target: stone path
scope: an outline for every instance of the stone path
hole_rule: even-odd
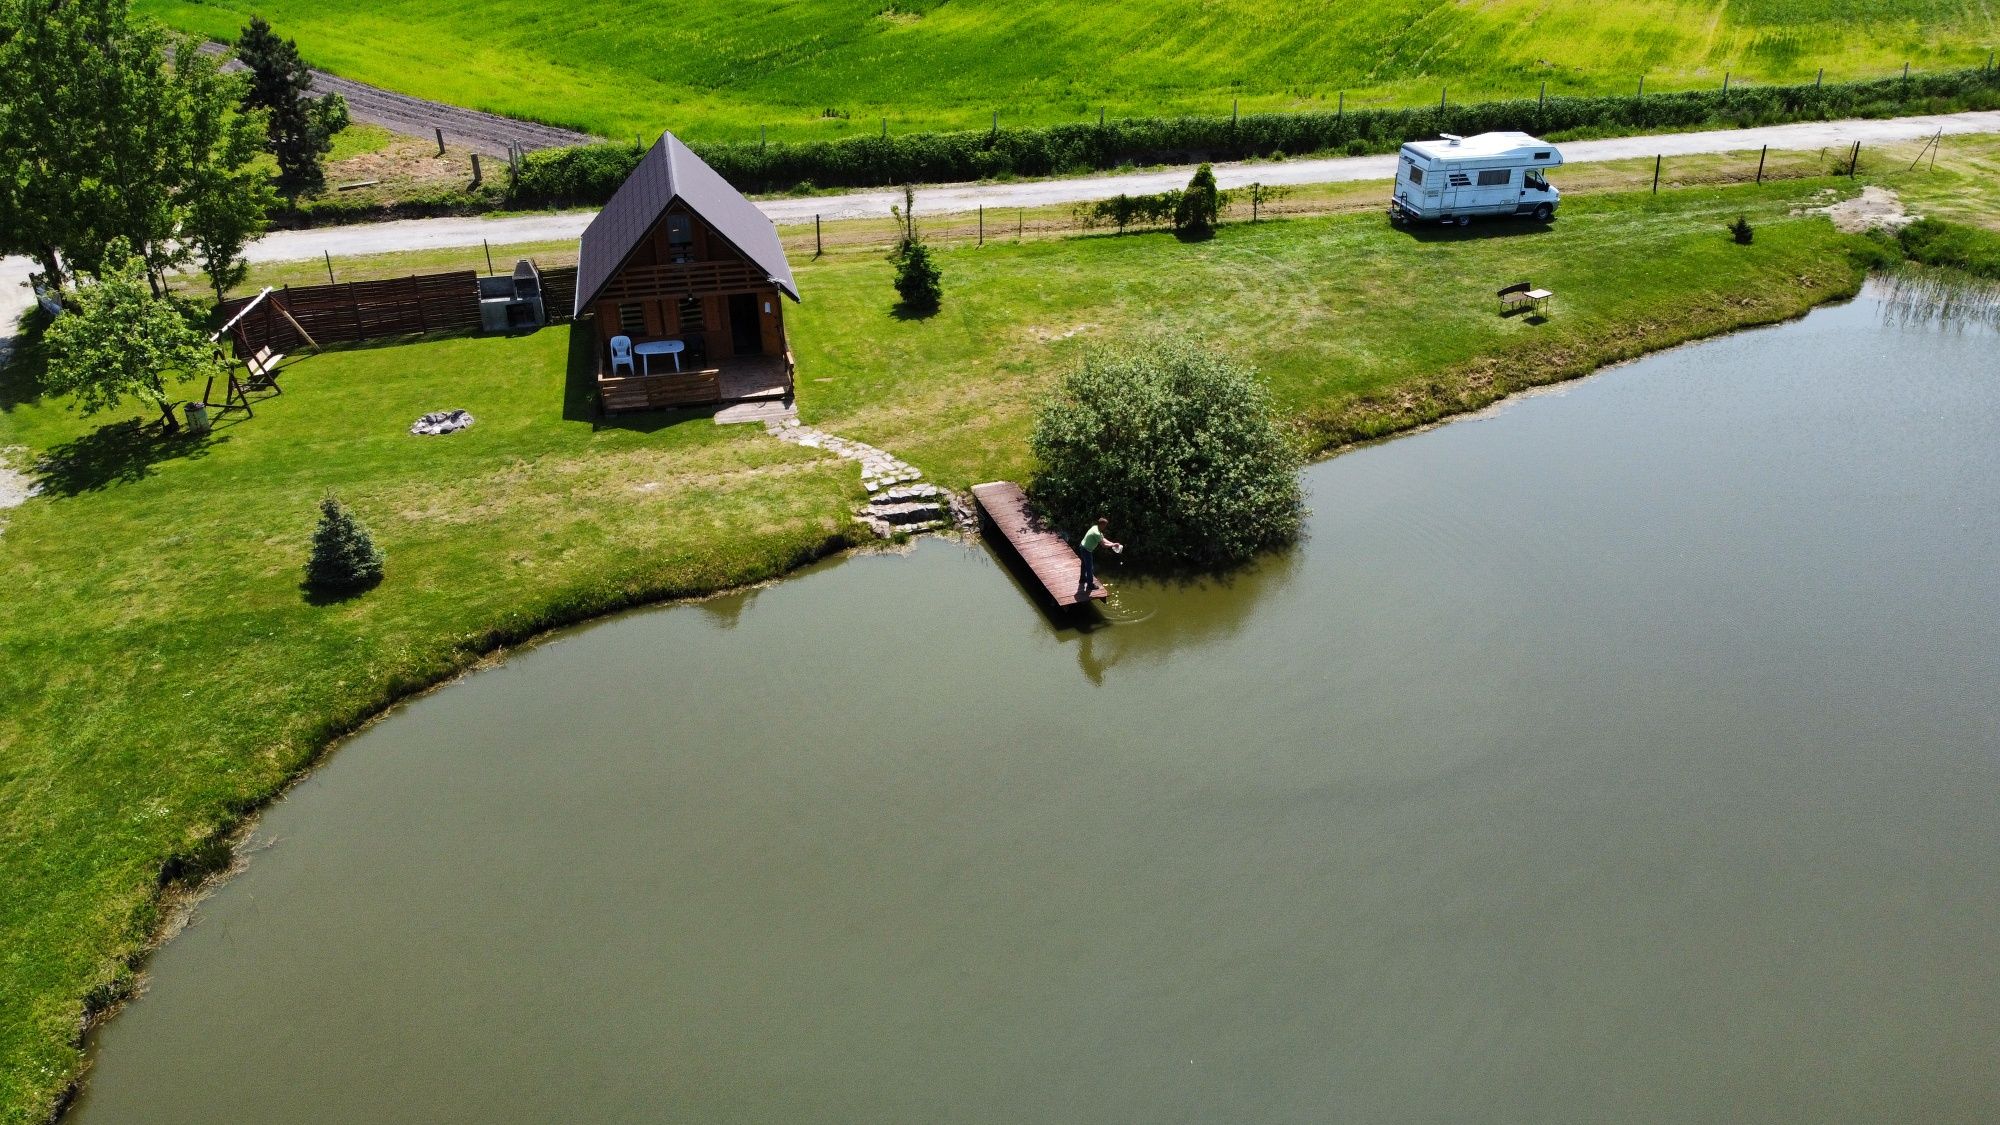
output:
[[[966,507],[947,491],[922,480],[922,471],[883,450],[800,423],[795,416],[765,421],[766,432],[780,440],[808,448],[822,449],[861,465],[862,481],[871,498],[856,514],[857,521],[866,525],[881,539],[963,525]]]

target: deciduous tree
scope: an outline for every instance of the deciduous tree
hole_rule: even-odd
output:
[[[87,415],[114,408],[132,397],[146,401],[161,412],[168,430],[178,428],[168,390],[173,383],[225,373],[225,364],[214,346],[175,299],[155,294],[145,281],[145,263],[131,252],[124,239],[114,239],[103,253],[94,277],[85,276],[68,296],[67,310],[49,324],[43,343],[47,364],[43,389],[54,394],[73,396],[73,406]]]
[[[55,284],[98,271],[108,244],[123,238],[157,290],[166,271],[189,262],[197,251],[187,239],[198,208],[213,216],[224,210],[253,210],[261,204],[243,189],[255,147],[243,141],[261,135],[262,119],[238,111],[241,80],[225,74],[192,37],[172,40],[155,24],[132,16],[128,0],[16,0],[0,14],[0,162],[0,251],[32,254]]]

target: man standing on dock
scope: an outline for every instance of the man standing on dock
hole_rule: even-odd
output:
[[[1107,545],[1115,552],[1122,552],[1122,544],[1109,540],[1105,534],[1109,526],[1108,518],[1100,517],[1085,533],[1077,546],[1081,567],[1078,595],[1079,600],[1087,600],[1095,585],[1094,552],[1099,545]]]

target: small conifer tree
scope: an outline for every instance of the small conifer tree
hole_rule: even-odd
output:
[[[1738,215],[1729,225],[1729,229],[1735,242],[1741,245],[1748,245],[1752,243],[1754,235],[1753,227],[1744,216]]]
[[[942,304],[942,271],[914,226],[914,190],[906,184],[904,205],[891,211],[903,225],[903,235],[889,255],[896,268],[895,285],[905,310],[920,314],[934,313]]]
[[[320,501],[321,516],[313,537],[311,552],[306,567],[306,582],[311,589],[324,591],[351,591],[369,588],[382,580],[385,558],[374,543],[369,532],[337,497],[330,493]]]

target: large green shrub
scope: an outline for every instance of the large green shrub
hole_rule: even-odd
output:
[[[1212,234],[1221,210],[1223,199],[1210,165],[1204,162],[1197,169],[1177,201],[1174,214],[1175,232],[1185,237],[1203,238]]]
[[[1268,391],[1252,372],[1186,340],[1169,340],[1131,351],[1099,351],[1067,375],[1043,404],[1030,444],[1042,467],[1030,487],[1035,503],[1067,531],[1075,531],[1104,516],[1134,562],[1155,568],[1213,570],[1243,563],[1259,552],[1296,541],[1304,515],[1300,452],[1273,417]]]
[[[330,492],[320,503],[320,519],[315,531],[306,570],[306,585],[314,591],[339,593],[366,589],[378,583],[383,575],[385,560],[365,526]]]
[[[1635,96],[1529,98],[1459,105],[1203,117],[1147,118],[993,130],[855,137],[831,141],[696,143],[694,149],[734,186],[748,192],[783,192],[806,180],[823,188],[984,179],[1003,175],[1042,176],[1080,170],[1329,152],[1391,151],[1409,139],[1519,129],[1545,136],[1581,130],[1608,132],[1661,131],[1708,125],[1738,126],[2000,106],[2000,70],[1971,69],[1856,82],[1755,87]],[[529,153],[513,185],[517,204],[591,204],[605,202],[644,153],[628,143]]]

